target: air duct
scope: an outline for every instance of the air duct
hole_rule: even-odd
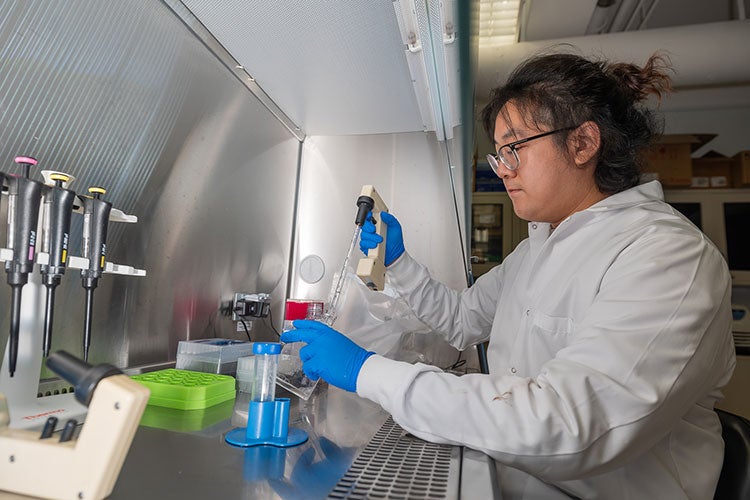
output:
[[[550,49],[557,45],[568,44],[573,46],[584,55],[642,64],[657,50],[663,50],[669,55],[675,70],[673,82],[678,89],[750,85],[750,65],[744,63],[747,59],[747,49],[750,45],[750,20],[733,21],[648,30],[625,32],[521,43],[502,46],[482,46],[479,50],[477,84],[477,100],[486,101],[490,90],[506,80],[510,72],[527,57]]]

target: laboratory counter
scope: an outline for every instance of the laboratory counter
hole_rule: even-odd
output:
[[[112,494],[111,499],[205,499],[209,498],[246,499],[280,498],[286,499],[359,498],[499,498],[494,463],[484,454],[468,449],[425,442],[407,433],[397,425],[381,407],[355,395],[321,382],[309,400],[305,401],[282,390],[278,390],[277,397],[290,397],[289,426],[304,430],[310,438],[303,444],[287,448],[260,446],[241,448],[227,445],[225,435],[236,427],[246,427],[249,395],[239,391],[235,400],[199,411],[184,411],[148,406],[144,414]]]

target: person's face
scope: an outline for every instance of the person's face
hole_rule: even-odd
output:
[[[520,161],[517,169],[509,170],[501,163],[498,172],[512,201],[516,215],[524,220],[551,223],[555,226],[573,213],[587,208],[605,197],[596,188],[593,175],[595,164],[595,150],[589,154],[581,155],[581,147],[571,143],[576,139],[570,139],[564,150],[559,147],[557,133],[517,145],[517,153]],[[494,140],[496,149],[508,143],[546,132],[549,129],[539,130],[526,123],[515,105],[510,101],[499,113],[495,122]],[[570,132],[571,138],[580,136],[578,128]],[[598,134],[596,146],[598,150]]]

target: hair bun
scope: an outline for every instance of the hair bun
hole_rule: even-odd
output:
[[[671,63],[666,55],[659,53],[654,53],[642,68],[633,64],[619,63],[608,65],[605,69],[606,73],[618,81],[622,89],[636,102],[646,99],[650,94],[654,94],[660,99],[662,95],[672,90],[671,79],[668,73],[671,69]]]

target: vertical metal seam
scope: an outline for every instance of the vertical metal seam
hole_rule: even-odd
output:
[[[294,194],[290,244],[290,249],[288,263],[286,290],[284,296],[288,299],[294,280],[296,277],[295,263],[297,255],[298,235],[298,229],[297,231],[300,196],[301,182],[301,170],[302,166],[303,150],[305,139],[299,142]],[[283,327],[284,315],[280,315],[281,324],[279,328]],[[283,304],[285,308],[285,301]]]

